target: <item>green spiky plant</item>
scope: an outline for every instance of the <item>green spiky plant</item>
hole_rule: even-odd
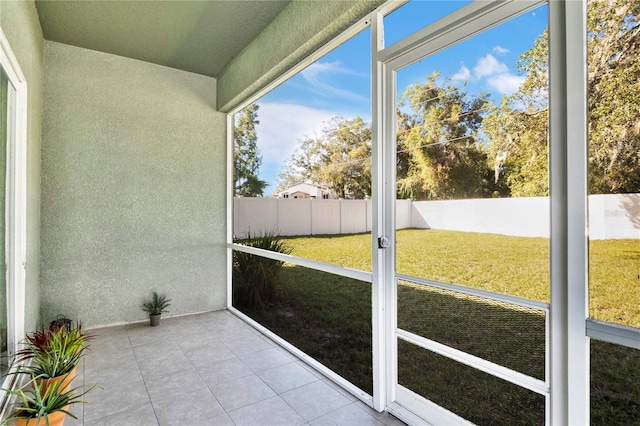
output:
[[[20,419],[34,419],[36,424],[40,424],[41,419],[48,426],[50,422],[49,415],[60,412],[70,416],[76,419],[77,417],[72,413],[68,411],[69,405],[86,402],[80,399],[87,393],[97,386],[95,385],[80,391],[80,386],[66,391],[62,382],[57,382],[45,387],[42,384],[36,377],[32,375],[30,380],[21,388],[14,390],[4,389],[8,394],[17,396],[14,410],[12,415],[1,422],[4,425]]]
[[[265,309],[280,297],[280,272],[284,266],[284,262],[235,250],[233,250],[233,291],[234,305],[257,309]],[[290,254],[292,249],[277,235],[273,232],[266,232],[261,235],[254,235],[248,234],[246,239],[234,241],[242,245],[285,254]]]
[[[26,336],[23,343],[25,347],[18,352],[16,360],[22,365],[17,369],[16,373],[26,373],[39,379],[47,379],[68,374],[77,366],[88,346],[86,341],[91,337],[82,333],[80,323],[77,326],[68,331],[63,327],[54,327],[47,329],[43,328]],[[31,364],[24,364],[27,360],[31,360]]]
[[[170,305],[171,299],[167,299],[166,295],[158,295],[158,293],[154,291],[151,300],[144,302],[141,307],[143,311],[153,315],[161,314],[169,311],[167,309]]]

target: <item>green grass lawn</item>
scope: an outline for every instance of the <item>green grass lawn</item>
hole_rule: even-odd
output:
[[[371,325],[371,289],[369,284],[289,264],[282,272],[281,283],[284,296],[267,310],[242,310],[262,324],[367,392],[372,393]],[[398,325],[404,329],[538,378],[544,379],[544,316],[538,310],[516,308],[487,300],[401,282],[398,289]],[[397,267],[400,273],[465,285],[547,302],[549,295],[548,240],[432,230],[400,230],[398,234]],[[478,424],[542,424],[544,420],[544,399],[538,395],[405,342],[399,342],[399,380],[401,384]],[[590,246],[591,298],[592,317],[640,326],[640,295],[636,277],[640,253],[640,242],[627,240],[592,242]],[[592,345],[592,424],[640,424],[640,351],[594,341]],[[370,234],[338,236],[285,238],[295,255],[363,270],[370,270]]]
[[[406,229],[397,231],[397,269],[399,273],[477,288],[544,302],[549,302],[549,240],[544,238],[511,237],[502,235],[419,229]],[[590,304],[590,315],[597,319],[640,327],[640,240],[596,240],[589,244]],[[287,243],[293,247],[293,255],[371,272],[371,234],[358,234],[353,235],[319,236],[286,238]]]

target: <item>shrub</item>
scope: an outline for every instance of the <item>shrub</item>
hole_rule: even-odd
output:
[[[51,378],[67,374],[77,366],[87,348],[87,340],[92,337],[83,333],[80,324],[68,331],[63,327],[51,327],[47,329],[43,328],[28,335],[24,342],[24,348],[17,353],[17,361],[23,363],[16,372],[21,373],[27,373],[37,378]],[[31,360],[30,364],[23,362]]]
[[[283,267],[284,262],[235,250],[233,250],[233,297],[235,306],[241,306],[253,309],[265,309],[279,298],[280,271]],[[258,236],[253,236],[249,233],[246,239],[233,241],[243,245],[290,255],[291,249],[273,232],[267,232]]]
[[[166,295],[158,295],[158,293],[154,291],[153,294],[152,299],[146,301],[141,305],[141,309],[151,315],[157,315],[163,313],[170,312],[166,309],[170,306],[171,299],[167,299]]]

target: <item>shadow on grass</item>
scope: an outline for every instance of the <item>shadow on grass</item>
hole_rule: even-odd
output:
[[[281,299],[272,303],[264,310],[254,310],[238,307],[241,311],[366,392],[372,395],[371,284],[298,266],[286,266],[281,273]],[[409,331],[540,379],[544,379],[545,327],[541,311],[525,309],[450,292],[403,283],[399,286],[398,315],[399,326]],[[398,351],[400,384],[475,423],[488,425],[543,424],[545,415],[544,397],[522,388],[401,340]],[[640,424],[640,351],[592,341],[592,382],[591,415],[593,424],[619,425]]]
[[[543,425],[545,420],[545,397],[541,395],[440,355],[400,340],[398,344],[398,356],[399,360],[398,377],[399,384],[443,407],[478,425]]]
[[[281,272],[280,278],[283,297],[264,310],[250,310],[239,306],[240,310],[264,326],[369,394],[373,393],[372,374],[371,284],[298,266],[286,266]]]
[[[640,425],[640,350],[600,341],[591,340],[591,425]]]

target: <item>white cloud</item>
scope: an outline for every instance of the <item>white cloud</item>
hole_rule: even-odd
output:
[[[316,62],[304,69],[300,74],[309,85],[305,88],[317,94],[325,96],[332,96],[359,101],[368,100],[367,96],[337,87],[326,81],[336,76],[345,75],[357,76],[367,78],[368,75],[343,67],[340,61],[332,62]]]
[[[509,51],[509,50],[500,46],[495,46],[492,51],[499,55],[504,55],[510,52]]]
[[[259,148],[263,159],[263,163],[282,163],[289,159],[298,144],[298,140],[308,136],[313,136],[321,131],[323,124],[338,113],[311,108],[302,105],[282,103],[259,103],[258,117],[259,123],[256,127]]]
[[[451,80],[454,81],[468,81],[471,77],[471,73],[469,69],[466,66],[462,65],[460,69],[456,73],[451,76]]]
[[[510,95],[516,92],[520,86],[524,81],[525,77],[506,73],[501,74],[497,75],[487,78],[487,83],[493,88],[499,92],[504,95]]]
[[[504,74],[508,72],[508,67],[503,63],[499,61],[491,54],[488,54],[484,57],[479,59],[474,69],[474,76],[479,79],[480,78],[498,74]]]

